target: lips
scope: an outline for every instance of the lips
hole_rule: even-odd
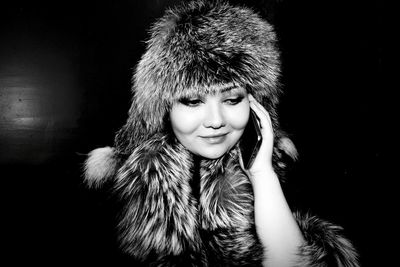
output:
[[[221,134],[216,134],[204,136],[201,136],[201,138],[205,141],[210,144],[218,144],[222,143],[226,140],[227,136],[228,133],[225,133]]]

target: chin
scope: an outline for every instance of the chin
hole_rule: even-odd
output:
[[[228,150],[229,149],[220,149],[222,150],[206,151],[199,153],[200,156],[207,159],[217,159],[225,155]]]
[[[213,159],[217,159],[223,156],[224,154],[223,152],[222,154],[212,155],[201,155],[203,158],[213,160]]]

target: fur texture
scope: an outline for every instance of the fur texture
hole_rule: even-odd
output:
[[[303,235],[307,242],[304,246],[300,248],[300,253],[302,261],[298,266],[308,266],[312,267],[329,266],[350,267],[359,266],[358,255],[350,241],[343,236],[343,228],[308,214],[301,214],[296,211],[295,216],[302,231]]]
[[[116,148],[121,153],[130,154],[134,148],[144,140],[156,133],[166,133],[165,120],[171,106],[174,102],[182,97],[209,93],[223,85],[229,84],[242,86],[267,108],[272,119],[278,140],[282,134],[279,129],[276,108],[281,90],[278,81],[280,70],[279,53],[276,44],[276,37],[272,26],[251,10],[243,7],[235,7],[223,2],[203,1],[194,1],[168,10],[165,15],[154,24],[150,31],[151,36],[147,43],[146,51],[139,62],[134,73],[132,90],[133,94],[132,102],[127,123],[118,133],[116,137]]]
[[[85,178],[87,184],[91,187],[99,187],[106,180],[114,176],[115,172],[117,171],[118,161],[118,157],[113,148],[109,147],[99,148],[94,150],[90,152],[84,166]]]
[[[116,178],[116,188],[126,204],[119,227],[121,235],[121,242],[124,250],[139,259],[146,260],[156,255],[152,260],[159,264],[172,261],[176,265],[176,260],[183,255],[188,255],[185,262],[181,262],[182,266],[224,266],[228,265],[247,266],[260,265],[262,260],[262,248],[256,235],[253,216],[253,199],[250,181],[240,168],[236,150],[215,161],[202,160],[197,167],[193,166],[192,156],[179,143],[171,144],[166,136],[159,136],[139,146],[121,168]],[[199,172],[199,193],[195,193],[192,184],[194,168]]]
[[[91,152],[85,166],[86,182],[91,186],[98,186],[108,180],[112,181],[123,208],[118,226],[121,246],[125,252],[147,265],[156,266],[261,266],[264,254],[255,230],[253,210],[253,194],[250,181],[241,169],[238,160],[237,146],[217,160],[202,160],[195,158],[171,135],[166,118],[173,102],[184,96],[212,93],[220,87],[229,84],[245,87],[268,111],[272,119],[275,139],[273,161],[277,174],[282,176],[281,169],[285,167],[284,154],[296,160],[297,152],[292,142],[280,129],[276,109],[280,93],[278,78],[280,66],[275,34],[272,27],[251,10],[243,7],[235,7],[223,2],[193,1],[167,11],[165,15],[153,25],[145,52],[135,70],[132,89],[133,95],[128,121],[115,136],[115,148],[98,149]],[[295,215],[307,242],[299,251],[301,260],[297,266],[358,266],[356,254],[351,244],[341,235],[339,227],[313,217]]]
[[[125,252],[142,261],[145,265],[160,266],[261,266],[264,255],[262,246],[257,237],[254,222],[253,194],[250,181],[240,168],[238,161],[238,149],[234,149],[218,160],[196,160],[185,148],[172,138],[160,134],[151,139],[143,142],[121,166],[114,180],[115,193],[119,195],[123,208],[119,225],[121,247]],[[326,267],[324,266],[358,267],[357,254],[353,246],[343,235],[340,227],[310,215],[297,212],[294,215],[300,227],[306,242],[299,250],[300,260],[295,266]],[[196,179],[194,172],[200,174]],[[198,181],[199,189],[194,186]]]

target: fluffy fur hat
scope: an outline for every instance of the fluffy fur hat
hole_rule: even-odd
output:
[[[232,6],[226,2],[200,1],[193,1],[166,11],[165,15],[154,24],[150,31],[151,35],[145,52],[137,66],[134,74],[132,87],[133,97],[128,120],[126,124],[118,133],[116,137],[116,147],[119,152],[130,154],[131,150],[144,140],[157,133],[165,131],[165,118],[173,102],[184,96],[203,94],[218,89],[218,85],[231,84],[242,86],[267,108],[276,123],[276,116],[275,107],[278,101],[279,90],[278,79],[280,68],[279,54],[276,45],[276,37],[271,25],[254,12],[248,8]]]
[[[233,6],[223,1],[202,1],[184,3],[172,9],[167,10],[164,16],[157,21],[150,29],[150,35],[145,52],[137,65],[133,76],[132,95],[132,102],[127,122],[118,132],[115,139],[115,149],[113,153],[129,156],[136,147],[156,134],[165,134],[169,131],[166,119],[169,111],[173,103],[180,98],[195,95],[200,95],[216,91],[221,86],[231,84],[243,87],[257,99],[269,112],[274,126],[277,148],[295,158],[297,153],[291,141],[283,135],[279,128],[276,107],[280,93],[278,78],[280,73],[280,63],[275,34],[271,25],[249,8]],[[116,166],[114,155],[106,162],[108,166]]]

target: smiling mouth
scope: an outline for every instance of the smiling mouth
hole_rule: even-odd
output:
[[[222,143],[226,140],[228,132],[224,134],[212,135],[206,136],[202,136],[200,137],[208,143],[211,144],[218,144]]]

